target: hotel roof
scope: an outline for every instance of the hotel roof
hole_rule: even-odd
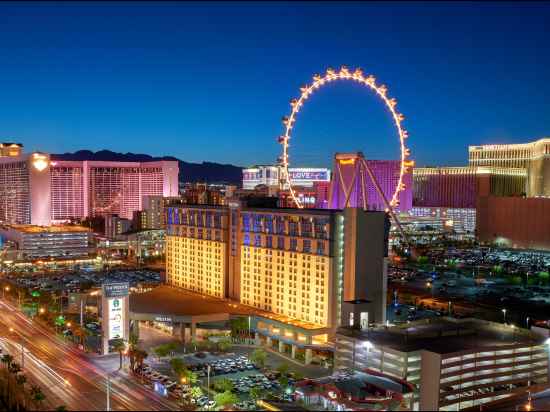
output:
[[[35,225],[13,224],[8,224],[3,226],[17,231],[25,233],[52,233],[75,232],[88,232],[92,231],[87,227],[74,225],[63,225],[41,226]]]

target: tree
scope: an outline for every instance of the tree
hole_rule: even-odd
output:
[[[25,384],[27,381],[26,375],[20,374],[16,376],[16,384],[21,387],[21,391],[17,391],[22,394],[23,400],[23,409],[26,409],[26,401]]]
[[[42,410],[41,406],[42,402],[46,399],[46,397],[42,391],[42,389],[37,385],[33,385],[31,388],[31,398],[39,410]]]
[[[117,339],[112,343],[113,350],[119,353],[119,361],[120,359],[119,369],[122,369],[123,363],[123,354],[126,349],[126,345],[122,339]]]
[[[172,370],[176,376],[181,379],[186,369],[186,368],[185,364],[181,358],[174,358],[170,360],[170,366]]]
[[[265,396],[265,392],[264,389],[258,387],[254,387],[250,389],[250,393],[249,394],[252,400],[256,401],[260,399]]]
[[[231,346],[231,342],[229,338],[221,338],[217,343],[218,350],[221,352],[226,352]]]
[[[58,406],[55,410],[57,412],[63,412],[67,411],[67,407],[63,405]]]
[[[267,359],[267,355],[266,351],[260,348],[257,348],[251,353],[250,358],[251,362],[257,365],[262,368],[265,366],[265,363]]]
[[[232,381],[228,379],[223,379],[215,381],[214,385],[214,389],[218,392],[225,392],[229,391],[230,392],[234,389],[234,385]]]
[[[159,345],[153,348],[153,351],[158,358],[160,361],[160,359],[169,355],[170,351],[166,344],[161,344],[163,345]]]
[[[538,277],[543,284],[547,284],[550,278],[550,273],[546,271],[542,271],[538,273]]]
[[[194,386],[196,387],[192,387],[190,391],[191,397],[196,398],[198,398],[202,396],[203,395],[203,391],[202,390],[199,386]]]
[[[278,365],[277,370],[282,376],[287,376],[289,372],[290,368],[288,364],[286,363],[282,363]]]
[[[185,369],[183,373],[183,377],[185,377],[187,381],[187,383],[191,385],[196,383],[198,381],[198,377],[197,373],[194,372],[187,369]]]
[[[221,407],[224,407],[231,406],[238,402],[238,398],[236,395],[229,391],[224,391],[226,392],[216,394],[214,397],[214,402]]]
[[[143,368],[143,364],[144,360],[148,357],[148,353],[144,350],[138,348],[134,350],[134,355],[137,369],[140,370]]]

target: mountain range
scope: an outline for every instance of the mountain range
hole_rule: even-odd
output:
[[[88,150],[80,150],[73,153],[53,154],[50,155],[52,160],[64,160],[81,161],[85,160],[106,161],[117,161],[140,162],[166,160],[175,161],[179,161],[179,180],[182,182],[195,182],[222,183],[240,185],[242,181],[242,167],[229,164],[222,164],[210,162],[194,163],[190,163],[171,156],[155,157],[145,154],[123,153],[119,153],[106,150],[102,150],[95,152]]]

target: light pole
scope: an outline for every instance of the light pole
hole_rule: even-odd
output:
[[[5,286],[3,289],[3,300],[5,300],[5,292],[9,292],[10,288],[9,286]]]
[[[503,323],[506,324],[506,314],[507,310],[503,308],[502,310],[503,316]]]

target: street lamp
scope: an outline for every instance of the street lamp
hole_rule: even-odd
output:
[[[506,323],[506,314],[507,310],[503,308],[502,310],[503,316],[503,323]]]
[[[9,286],[5,286],[3,289],[3,299],[5,299],[5,292],[9,292],[10,288]]]
[[[40,309],[39,307],[39,312],[40,314],[44,314],[46,312],[45,308],[41,307]]]

